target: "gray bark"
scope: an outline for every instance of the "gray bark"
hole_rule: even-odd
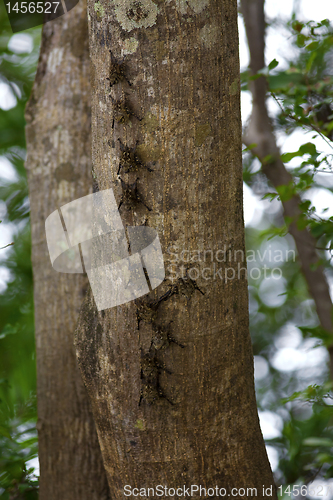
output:
[[[139,193],[151,212],[141,203],[124,206],[120,210],[125,227],[145,224],[157,230],[162,244],[166,270],[173,262],[169,249],[213,251],[214,261],[190,263],[200,272],[191,275],[203,294],[186,279],[172,282],[169,270],[164,284],[143,299],[147,306],[169,291],[171,295],[161,303],[152,322],[143,321],[137,326],[137,302],[132,302],[98,313],[90,291],[82,308],[76,334],[76,346],[79,365],[91,401],[111,493],[114,500],[123,498],[123,486],[152,487],[160,484],[172,487],[195,484],[205,487],[257,488],[257,498],[265,498],[262,487],[274,485],[258,420],[253,379],[253,358],[248,325],[248,304],[247,283],[242,270],[237,280],[238,264],[244,267],[240,251],[244,252],[244,230],[242,205],[241,123],[240,119],[237,2],[233,0],[194,0],[188,1],[114,0],[88,3],[89,32],[93,87],[92,118],[93,168],[100,190],[112,188],[119,204],[123,195],[121,181],[132,184],[137,178]],[[160,370],[156,383],[164,392],[155,400],[148,399],[146,379],[142,375],[142,356],[149,354],[157,329],[168,330],[183,348],[172,341],[165,350],[154,350],[155,359],[170,371]],[[137,146],[142,162],[152,166],[154,173],[142,167],[136,172],[118,171],[121,150],[119,140],[129,147]],[[125,94],[140,121],[134,117],[123,123],[117,121],[115,102]],[[215,254],[225,246],[232,252],[232,262],[218,263]],[[236,271],[236,279],[224,280],[226,267]],[[214,265],[222,269],[223,277],[214,276]],[[211,279],[204,279],[203,268],[210,268]],[[177,261],[174,268],[180,275],[182,262]]]
[[[77,7],[65,16],[44,25],[40,57],[35,84],[26,111],[27,160],[26,165],[28,175],[31,209],[32,245],[32,256],[34,279],[35,320],[37,359],[37,377],[39,454],[40,466],[40,500],[108,500],[110,495],[96,433],[94,422],[85,390],[77,367],[73,345],[73,333],[79,310],[87,285],[87,279],[82,275],[59,274],[52,269],[45,239],[45,220],[55,209],[72,200],[89,193],[92,189],[90,138],[90,93],[86,11],[85,3],[81,1]]]

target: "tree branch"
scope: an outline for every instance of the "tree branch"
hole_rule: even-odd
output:
[[[272,124],[268,112],[266,99],[267,85],[265,77],[261,77],[255,80],[250,81],[250,89],[253,98],[252,111],[249,124],[246,128],[243,141],[246,146],[256,144],[252,151],[258,158],[262,165],[262,171],[275,188],[282,185],[288,184],[293,180],[282,161],[273,131]],[[328,284],[325,276],[323,267],[318,265],[319,258],[316,252],[316,241],[307,229],[301,230],[297,229],[297,221],[301,212],[298,204],[302,201],[297,194],[290,199],[282,202],[284,209],[284,216],[293,219],[288,229],[295,241],[302,270],[308,286],[309,291],[315,302],[317,313],[322,327],[332,333],[332,321],[331,317],[332,305]],[[252,74],[256,73],[265,66],[265,31],[264,0],[241,0],[241,10],[244,20],[250,55],[250,67]],[[330,356],[330,374],[333,379],[333,344],[328,348]]]

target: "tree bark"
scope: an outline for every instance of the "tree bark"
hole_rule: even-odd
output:
[[[37,357],[37,372],[38,420],[40,475],[40,500],[109,500],[110,495],[92,414],[80,374],[77,368],[73,343],[73,333],[79,309],[88,282],[83,275],[72,275],[60,274],[52,269],[45,239],[45,221],[49,214],[66,203],[92,191],[90,136],[91,120],[89,70],[89,53],[85,1],[81,3],[67,15],[43,26],[41,50],[36,78],[31,97],[26,110],[27,164],[31,209],[32,243],[32,257],[34,277],[35,322]]]
[[[203,487],[238,488],[257,488],[257,498],[266,498],[263,488],[274,484],[258,420],[253,379],[253,357],[248,325],[248,297],[244,258],[244,232],[242,198],[241,125],[240,119],[237,14],[237,0],[192,0],[186,1],[114,0],[88,3],[89,34],[93,84],[92,118],[93,169],[100,190],[113,189],[119,204],[123,197],[121,180],[131,186],[136,181],[141,200],[122,206],[120,212],[125,226],[147,225],[157,230],[162,245],[167,276],[163,284],[143,299],[148,309],[159,297],[166,295],[151,321],[143,320],[137,326],[137,300],[98,313],[90,291],[82,308],[76,332],[76,348],[80,368],[92,405],[105,467],[113,500],[124,498],[124,486],[148,488],[161,484],[173,487],[195,484]],[[142,372],[143,360],[150,354],[164,368],[156,375],[155,384],[162,391],[154,401],[147,396],[147,380]],[[142,162],[155,170],[151,173],[142,165],[136,172],[118,168],[123,146],[133,148],[138,140],[136,151]],[[127,94],[127,105],[136,113],[122,124],[116,102]],[[170,341],[164,350],[154,347],[157,332],[170,332],[176,342]],[[182,266],[188,258],[188,250],[194,256],[187,275]],[[222,262],[224,249],[231,258]],[[272,498],[277,498],[274,485]],[[241,492],[235,498],[245,497]]]

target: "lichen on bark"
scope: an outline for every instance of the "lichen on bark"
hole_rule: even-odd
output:
[[[156,22],[158,11],[158,6],[151,0],[112,0],[117,21],[125,31],[129,32],[135,29],[152,27]]]

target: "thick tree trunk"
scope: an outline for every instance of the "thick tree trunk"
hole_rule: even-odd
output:
[[[87,284],[83,275],[72,275],[60,274],[52,269],[45,239],[45,220],[51,212],[69,201],[89,193],[92,189],[90,138],[90,105],[89,54],[87,38],[86,5],[83,1],[67,15],[44,26],[39,64],[31,98],[26,110],[28,155],[26,165],[28,174],[31,208],[32,242],[32,257],[33,261],[38,385],[38,415],[40,478],[40,500],[108,500],[110,496],[92,414],[76,363],[73,345],[73,333],[79,309]]]
[[[196,485],[225,488],[230,495],[231,488],[257,488],[257,498],[266,498],[262,488],[274,485],[258,420],[254,388],[252,351],[248,325],[248,298],[244,267],[244,233],[242,205],[241,124],[240,120],[237,15],[237,0],[115,0],[88,3],[93,88],[92,105],[93,167],[100,191],[112,188],[119,203],[124,199],[122,188],[136,181],[141,202],[123,203],[120,212],[125,226],[148,225],[156,230],[161,241],[167,273],[165,282],[143,299],[146,303],[145,316],[137,326],[137,309],[141,300],[98,312],[90,292],[82,308],[77,329],[76,342],[78,360],[91,401],[112,497],[116,500],[124,498],[124,486],[141,487]],[[135,146],[137,140],[136,154],[155,171],[151,172],[142,165],[118,171],[122,149]],[[189,278],[181,267],[189,257],[188,250],[196,259],[190,263]],[[152,302],[165,294],[165,298],[155,310]],[[162,330],[164,337],[163,350],[156,341]],[[146,359],[153,362],[152,374],[147,374]],[[178,343],[166,339],[167,330]],[[116,100],[126,99],[128,104],[117,105]],[[222,263],[225,248],[229,257]],[[241,491],[235,498],[248,496]]]

